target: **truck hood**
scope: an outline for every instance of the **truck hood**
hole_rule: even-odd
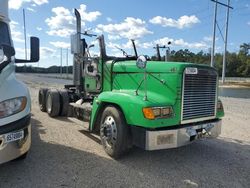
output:
[[[147,72],[156,73],[178,73],[182,74],[185,67],[208,67],[207,65],[203,65],[191,63],[177,62],[172,62],[154,61],[148,61],[147,64],[146,70]],[[144,72],[144,70],[140,69],[136,66],[136,61],[121,61],[115,63],[113,68],[113,72],[117,72],[117,73],[121,72],[126,73],[135,73]]]

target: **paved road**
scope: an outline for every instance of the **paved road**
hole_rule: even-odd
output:
[[[209,188],[214,187],[222,187],[239,188],[241,187],[250,188],[250,148],[249,135],[242,136],[238,135],[231,137],[234,134],[226,128],[223,128],[223,137],[216,139],[202,140],[181,148],[149,152],[134,148],[128,155],[121,159],[116,161],[107,156],[103,150],[99,140],[84,132],[80,124],[69,118],[60,118],[52,119],[45,113],[41,113],[38,108],[37,96],[38,88],[42,86],[49,86],[56,85],[60,82],[51,83],[43,80],[42,78],[35,82],[33,76],[27,76],[19,75],[29,86],[32,98],[32,147],[28,156],[24,161],[17,161],[4,164],[0,166],[0,188],[28,188],[39,187],[44,188],[49,187],[53,188],[62,187],[168,187],[205,187]],[[231,99],[225,99],[225,110],[230,112]],[[230,124],[230,118],[235,118],[231,112],[230,117],[226,116],[224,122],[224,127]],[[244,101],[240,101],[246,108],[250,109],[250,105]],[[244,127],[239,132],[243,134],[250,130]],[[244,121],[249,121],[249,116]]]

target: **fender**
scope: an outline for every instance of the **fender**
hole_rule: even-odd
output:
[[[127,92],[121,91],[116,91],[112,90],[114,91],[109,91],[103,92],[96,98],[94,99],[93,104],[90,126],[90,131],[92,131],[98,118],[98,115],[106,104],[112,104],[118,106],[119,106],[123,113],[126,121],[128,125],[135,125],[139,126],[142,125],[146,126],[150,126],[157,122],[151,120],[145,119],[142,110],[143,107],[156,106],[165,104],[174,106],[173,101],[170,100],[166,101],[166,97],[161,96],[160,98],[158,96],[159,102],[147,100],[149,101],[147,101],[143,100],[144,96],[142,92],[141,95],[136,95],[135,96],[134,91],[125,91]],[[164,98],[164,103],[159,99],[163,98]],[[148,94],[149,98],[151,98],[149,92]],[[156,95],[152,93],[151,93],[151,95]]]

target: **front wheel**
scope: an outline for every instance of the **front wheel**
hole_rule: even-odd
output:
[[[101,120],[100,130],[100,134],[101,142],[106,153],[111,156],[111,157],[116,159],[118,158],[128,150],[128,145],[130,137],[129,134],[129,130],[124,118],[123,113],[117,108],[113,106],[107,106],[103,112]]]

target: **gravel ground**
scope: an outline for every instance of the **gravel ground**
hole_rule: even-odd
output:
[[[13,188],[18,187],[28,188],[39,187],[44,188],[49,187],[53,188],[62,187],[179,187],[183,188],[204,187],[229,187],[231,188],[250,187],[250,99],[222,98],[224,105],[226,115],[223,119],[223,127],[221,136],[217,139],[213,139],[201,140],[190,145],[181,148],[148,152],[135,148],[126,156],[119,160],[114,160],[107,156],[101,146],[99,139],[90,135],[83,131],[80,123],[70,118],[61,118],[52,119],[45,113],[39,111],[37,97],[39,87],[52,87],[53,84],[44,83],[39,79],[33,79],[32,76],[20,76],[29,86],[32,98],[32,146],[29,154],[26,160],[10,162],[0,166],[0,188]]]

